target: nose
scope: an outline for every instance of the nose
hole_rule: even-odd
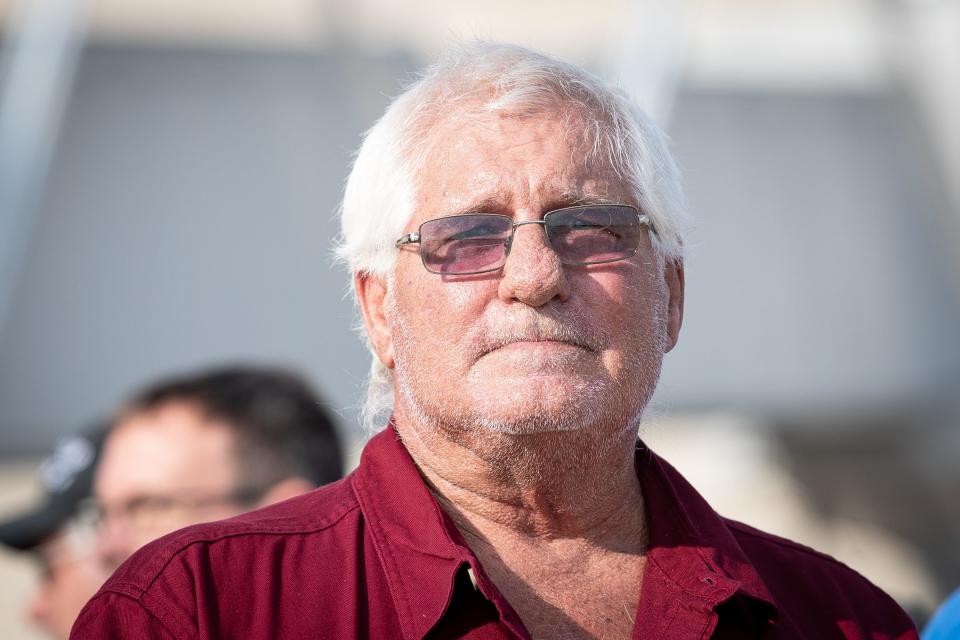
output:
[[[570,294],[569,284],[562,264],[558,256],[548,244],[543,224],[521,223],[515,231],[510,249],[499,285],[498,296],[505,301],[515,300],[533,307],[540,307],[555,299],[561,302],[566,301]]]

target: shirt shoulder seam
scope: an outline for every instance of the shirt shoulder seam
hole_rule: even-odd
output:
[[[171,628],[170,622],[153,610],[151,606],[144,602],[144,598],[146,591],[140,587],[130,582],[121,581],[110,585],[105,585],[97,595],[96,598],[103,594],[110,593],[127,599],[132,601],[145,611],[149,616],[157,621],[167,632],[172,638],[181,638],[188,637],[181,625],[175,624],[177,631]],[[126,589],[117,587],[129,587],[129,591]]]
[[[760,531],[743,523],[734,520],[724,519],[728,526],[741,534],[763,541],[794,552],[798,552],[816,559],[845,575],[847,580],[854,580],[871,593],[877,604],[881,602],[886,604],[885,613],[898,618],[899,622],[913,624],[909,616],[895,599],[889,594],[855,569],[843,562],[827,554],[792,540]]]
[[[792,540],[757,530],[741,522],[724,518],[728,526],[741,534],[796,552],[802,553],[817,559],[827,564],[841,569],[857,578],[873,591],[887,599],[891,599],[889,595],[856,570],[845,563],[827,554]]]
[[[308,528],[300,528],[277,525],[273,526],[265,525],[258,527],[252,526],[248,529],[226,531],[215,535],[201,535],[195,538],[191,538],[174,548],[166,559],[156,570],[145,586],[142,587],[132,582],[122,579],[112,583],[114,585],[124,584],[134,587],[142,592],[141,597],[149,591],[174,559],[191,547],[198,544],[210,544],[229,539],[255,535],[283,534],[292,535],[308,535],[330,528],[338,523],[351,512],[359,508],[359,504],[355,502],[348,505],[341,513],[331,516],[328,521]]]
[[[750,526],[735,520],[724,518],[724,520],[729,527],[737,530],[737,532],[765,542],[816,557],[829,563],[839,565],[853,572],[854,570],[842,562],[831,556],[798,542],[772,534],[758,530]]]

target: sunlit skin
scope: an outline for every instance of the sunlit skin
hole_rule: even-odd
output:
[[[195,405],[173,401],[151,410],[130,413],[118,422],[107,438],[95,478],[95,496],[105,515],[98,537],[98,554],[105,565],[113,569],[143,545],[165,534],[195,523],[222,519],[308,491],[313,487],[302,478],[290,478],[271,487],[255,505],[240,504],[229,497],[242,480],[234,455],[234,434],[229,426],[206,417]],[[144,498],[174,499],[182,504],[171,508],[151,510],[136,518],[124,515],[125,508]]]
[[[664,353],[674,346],[682,318],[683,271],[678,263],[657,257],[648,238],[633,258],[605,265],[565,267],[549,247],[539,225],[519,227],[506,266],[499,272],[477,276],[444,277],[425,271],[416,251],[401,251],[392,279],[358,276],[355,281],[370,338],[379,359],[394,372],[396,429],[439,500],[461,529],[489,575],[513,605],[535,637],[630,637],[642,577],[645,532],[642,496],[632,464],[638,419],[655,385]],[[509,215],[516,220],[537,220],[550,210],[581,202],[602,201],[637,205],[628,188],[610,168],[586,163],[587,148],[568,139],[565,119],[554,113],[536,117],[487,116],[480,121],[440,123],[433,131],[439,142],[426,163],[419,186],[416,211],[405,232],[415,231],[423,220],[457,213],[479,211]]]
[[[93,596],[109,575],[98,561],[91,548],[80,548],[62,531],[53,535],[35,550],[40,557],[43,570],[35,589],[27,604],[27,614],[32,621],[52,638],[66,640],[75,619],[86,602]]]

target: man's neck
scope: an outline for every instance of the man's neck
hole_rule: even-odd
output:
[[[601,430],[558,432],[520,435],[490,432],[467,434],[417,425],[397,415],[397,428],[406,447],[438,500],[454,521],[467,535],[514,536],[534,542],[575,539],[604,546],[615,539],[621,547],[627,534],[633,539],[644,530],[643,499],[634,466],[635,433],[622,429],[613,436]]]
[[[456,525],[494,583],[515,608],[534,637],[629,637],[639,596],[647,541],[643,500],[634,465],[635,434],[621,432],[618,438],[595,438],[590,433],[567,432],[518,436],[499,433],[476,434],[483,442],[462,434],[418,429],[397,415],[397,431],[440,504]]]

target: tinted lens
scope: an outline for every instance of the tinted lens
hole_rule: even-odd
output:
[[[468,214],[437,219],[423,223],[420,228],[420,252],[425,267],[431,272],[443,274],[468,274],[496,270],[503,266],[506,253],[505,244],[511,233],[512,220],[505,216],[490,214]]]
[[[546,230],[551,245],[564,264],[589,264],[615,261],[632,256],[636,253],[644,232],[636,209],[627,205],[594,206],[572,207],[551,212],[545,216]]]

